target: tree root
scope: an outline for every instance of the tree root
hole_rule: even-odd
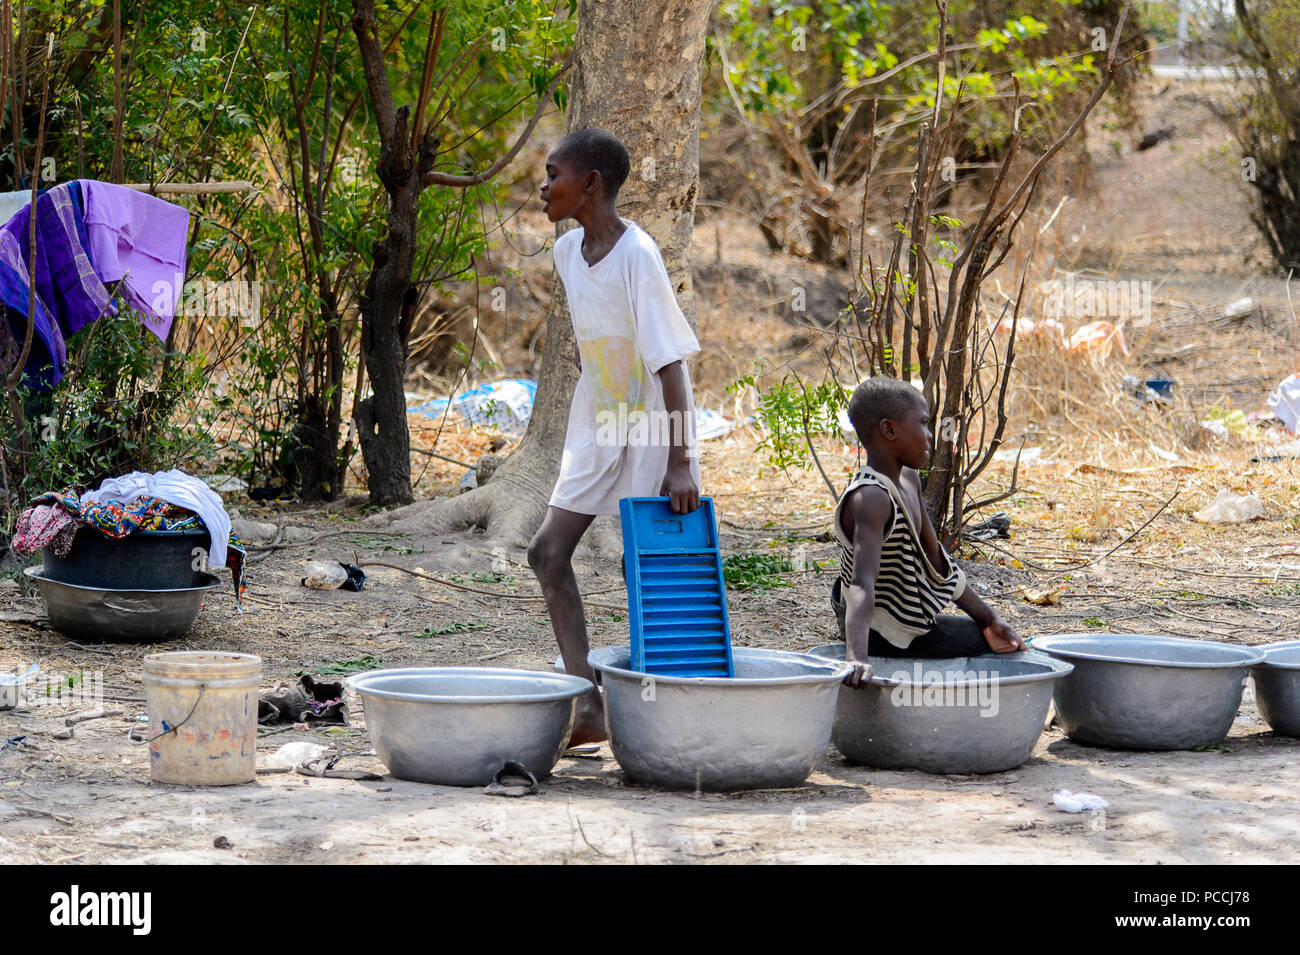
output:
[[[472,587],[387,562],[379,561],[363,561],[357,566],[364,567],[383,567],[400,571],[414,576],[441,584],[450,588],[500,599],[534,601],[544,601],[545,597],[541,595],[511,594]],[[617,611],[626,610],[623,606],[592,601],[587,599],[589,595],[582,595],[584,607],[592,607]]]
[[[416,536],[471,530],[484,531],[488,542],[520,549],[525,548],[544,517],[549,490],[520,472],[518,467],[508,470],[504,464],[489,484],[457,496],[417,502],[376,516],[363,522],[366,526],[389,528]]]

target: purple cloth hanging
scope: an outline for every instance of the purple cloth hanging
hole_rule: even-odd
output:
[[[110,295],[97,275],[87,253],[87,234],[82,216],[81,191],[76,182],[54,186],[38,196],[36,207],[36,274],[37,296],[65,339],[103,315],[116,313]],[[14,237],[24,264],[24,277],[30,265],[29,225],[31,210],[30,205],[20,210],[0,227]]]
[[[78,180],[85,198],[85,224],[91,263],[99,279],[106,284],[125,280],[124,296],[130,305],[145,316],[144,323],[160,340],[166,340],[182,290],[185,268],[189,213],[185,208],[128,187],[92,180]]]
[[[113,313],[110,296],[94,271],[85,248],[86,236],[80,210],[80,190],[75,183],[65,183],[40,194],[35,205],[36,227],[36,291],[33,344],[24,369],[28,382],[41,391],[60,381],[66,359],[65,338],[105,314]],[[19,210],[0,227],[0,299],[7,308],[6,317],[15,344],[25,336],[30,291],[29,284],[31,243],[29,232],[32,210],[30,205]],[[7,347],[2,347],[10,366],[17,356]]]

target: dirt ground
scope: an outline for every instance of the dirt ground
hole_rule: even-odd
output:
[[[110,717],[78,724],[70,741],[50,737],[81,705],[0,712],[0,736],[24,735],[39,748],[0,751],[0,857],[12,862],[682,862],[939,861],[1204,863],[1296,861],[1300,856],[1300,741],[1274,736],[1260,720],[1250,687],[1225,747],[1208,752],[1120,752],[1075,745],[1054,726],[1044,733],[1030,761],[1015,771],[987,776],[943,776],[856,768],[831,751],[805,786],[789,791],[702,795],[662,793],[626,780],[606,746],[598,759],[563,759],[539,796],[507,799],[467,790],[398,781],[362,782],[266,773],[247,786],[195,789],[150,783],[147,755],[124,740],[145,710],[140,674],[143,646],[76,646],[43,624],[39,598],[21,595],[12,581],[2,593],[6,631],[0,665],[36,660],[48,671],[102,671]],[[1033,568],[1100,557],[1143,523],[1161,503],[1180,466],[1120,479],[1093,465],[1047,464],[1030,471],[1012,502],[1013,536],[994,561],[964,551],[974,585],[1026,636],[1082,630],[1164,633],[1256,644],[1290,638],[1300,603],[1300,543],[1292,543],[1298,480],[1293,461],[1258,464],[1251,473],[1267,506],[1264,519],[1233,527],[1196,524],[1187,513],[1212,496],[1213,465],[1199,465],[1187,503],[1181,495],[1140,534],[1105,560],[1064,576]],[[291,514],[291,526],[325,538],[293,544],[255,564],[243,615],[224,591],[209,602],[189,636],[156,649],[207,648],[260,654],[267,685],[325,665],[372,658],[365,665],[472,664],[545,669],[556,653],[539,601],[520,554],[477,552],[471,539],[419,540],[346,528],[361,512]],[[812,475],[789,486],[775,476],[768,492],[716,496],[728,553],[781,552],[817,564],[833,556],[824,531],[830,498]],[[804,650],[833,637],[825,595],[832,571],[783,574],[785,587],[728,593],[736,644]],[[626,642],[617,555],[584,548],[578,568],[589,611],[594,645]],[[309,555],[383,561],[497,594],[463,592],[389,568],[372,566],[363,592],[307,591],[297,581]],[[308,739],[350,754],[339,766],[385,772],[370,752],[359,704],[348,728],[262,731],[261,757],[290,741]],[[755,460],[743,434],[705,448],[705,474],[720,483]],[[1125,512],[1093,541],[1062,539],[1059,529],[1098,504]],[[1098,793],[1111,803],[1104,815],[1059,813],[1050,799],[1060,789]],[[1061,605],[1033,606],[1019,592],[1031,584],[1047,589],[1064,584]],[[992,484],[1009,480],[1009,467],[999,464]],[[842,451],[831,460],[846,469],[853,459]],[[457,623],[465,632],[435,636]],[[213,848],[219,836],[234,848]]]
[[[145,711],[140,661],[148,651],[193,648],[250,652],[262,657],[265,686],[323,669],[451,664],[549,669],[557,653],[535,583],[518,548],[495,551],[473,533],[418,539],[373,527],[373,515],[353,500],[326,508],[256,507],[231,497],[241,516],[281,530],[248,536],[255,555],[242,614],[224,589],[211,598],[188,636],[153,647],[76,644],[49,628],[39,597],[10,579],[0,584],[0,670],[37,661],[46,672],[102,672],[107,717],[78,724],[71,739],[53,738],[78,705],[0,711],[0,740],[24,735],[29,746],[0,749],[0,861],[21,863],[668,862],[932,862],[1211,863],[1300,861],[1300,741],[1273,735],[1259,717],[1250,684],[1226,745],[1202,752],[1125,752],[1075,745],[1054,725],[1044,732],[1029,762],[1011,772],[976,777],[878,771],[850,765],[832,749],[798,789],[730,794],[666,794],[627,780],[605,746],[597,759],[563,759],[539,795],[515,799],[391,779],[369,783],[266,772],[246,786],[198,789],[150,783],[147,753],[125,742]],[[1146,337],[1138,353],[1091,371],[1092,381],[1155,372],[1181,381],[1177,407],[1162,413],[1101,389],[1083,396],[1079,430],[1018,416],[1008,437],[1043,449],[1039,462],[1020,468],[1015,494],[995,506],[1011,515],[1011,539],[964,545],[958,553],[976,589],[1025,636],[1081,631],[1171,634],[1255,645],[1293,638],[1300,609],[1300,463],[1269,446],[1270,432],[1252,423],[1246,435],[1219,442],[1199,435],[1196,419],[1214,405],[1258,411],[1273,383],[1294,369],[1291,314],[1282,284],[1260,275],[1245,213],[1213,173],[1223,151],[1222,133],[1184,112],[1178,140],[1137,156],[1098,152],[1091,208],[1073,213],[1082,265],[1124,246],[1103,274],[1155,280],[1160,334]],[[754,432],[744,429],[702,446],[703,483],[716,502],[725,553],[785,554],[798,566],[767,589],[728,591],[733,640],[740,646],[805,649],[832,639],[830,497],[816,472],[786,474],[764,467]],[[720,384],[747,371],[748,353],[786,355],[799,332],[775,319],[740,339],[715,281],[701,297],[702,401],[729,413]],[[594,646],[627,642],[617,524],[605,519],[576,560]],[[354,698],[348,727],[262,730],[259,758],[294,740],[313,741],[347,754],[340,767],[385,771],[371,752],[360,704]],[[311,591],[298,584],[307,559],[390,563],[427,577],[369,563],[363,592]],[[1222,487],[1260,495],[1264,516],[1244,525],[1201,524],[1191,518]],[[462,470],[434,459],[416,459],[422,494],[451,494]],[[1111,803],[1104,814],[1062,814],[1051,799],[1061,789],[1099,793]],[[492,439],[451,428],[438,439],[440,452],[472,460]],[[758,231],[728,221],[728,258],[763,248]],[[828,441],[822,459],[836,481],[854,468],[851,448]],[[980,496],[1010,487],[1011,465],[992,464],[974,491]],[[1252,295],[1261,309],[1239,320],[1220,317],[1225,303]],[[432,449],[438,423],[412,417],[416,445]],[[721,250],[717,217],[697,233],[697,245]],[[1030,604],[1025,588],[1058,592],[1059,604]],[[1152,106],[1154,119],[1183,108],[1170,93]],[[1178,194],[1160,195],[1160,181],[1176,181]]]

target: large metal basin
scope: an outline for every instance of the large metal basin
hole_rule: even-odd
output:
[[[1250,669],[1256,687],[1256,702],[1262,716],[1276,734],[1300,738],[1300,641],[1290,641],[1257,648],[1264,652],[1264,661]]]
[[[1238,711],[1247,670],[1265,659],[1261,650],[1215,642],[1163,636],[1119,634],[1067,634],[1034,638],[1031,647],[1074,664],[1075,672],[1056,686],[1055,704],[1063,729],[1075,741],[1117,748],[1160,750],[1186,750],[1217,744],[1226,736]]]
[[[478,786],[489,784],[508,761],[519,762],[540,780],[549,774],[564,750],[572,730],[576,698],[592,689],[590,682],[570,675],[498,668],[440,667],[380,670],[353,676],[346,681],[362,698],[368,734],[379,757],[397,778],[445,785]]]
[[[42,573],[43,568],[32,567],[23,572],[38,584],[51,622],[55,629],[72,638],[109,642],[147,643],[176,638],[186,633],[194,623],[204,598],[221,582],[212,574],[199,574],[201,583],[197,586],[174,589],[109,589],[76,585],[49,578]]]
[[[851,669],[845,664],[794,653],[748,648],[733,648],[734,678],[653,676],[630,670],[630,646],[592,650],[588,661],[603,676],[608,731],[614,756],[631,779],[667,789],[721,791],[801,786],[829,745],[839,683]]]
[[[993,773],[1013,769],[1028,760],[1040,736],[1055,686],[1074,669],[1071,665],[1033,651],[946,659],[870,658],[874,682],[861,689],[841,688],[832,739],[836,747],[850,761],[880,768],[911,768],[939,774]],[[843,642],[815,648],[808,653],[839,660],[846,656]]]

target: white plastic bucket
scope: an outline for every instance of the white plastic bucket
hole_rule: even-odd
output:
[[[228,785],[254,781],[255,772],[258,690],[261,680],[261,659],[255,655],[223,652],[182,651],[151,654],[144,659],[144,682],[148,704],[151,778],[158,782],[197,785]]]

